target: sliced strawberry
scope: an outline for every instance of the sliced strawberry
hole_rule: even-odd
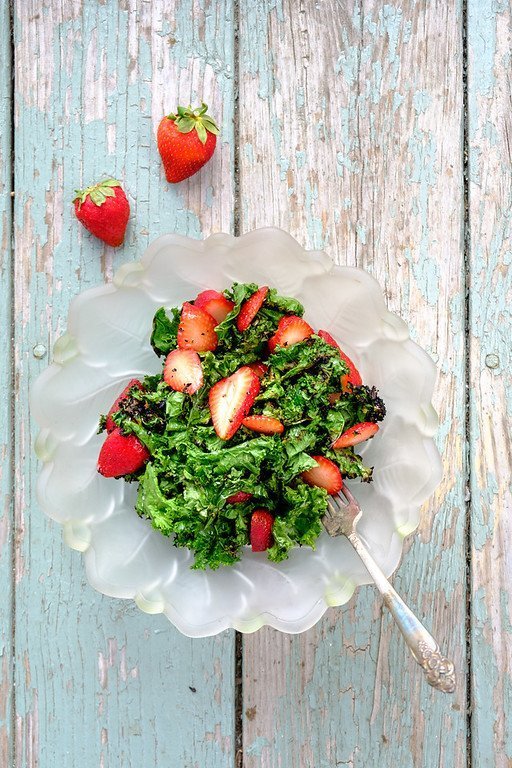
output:
[[[217,299],[223,295],[217,291],[212,289],[208,289],[199,293],[193,303],[196,306],[200,308],[204,308],[204,305],[213,299]]]
[[[118,427],[108,434],[106,439],[100,451],[97,468],[99,473],[106,477],[112,477],[116,478],[135,472],[141,468],[150,456],[149,452],[146,448],[135,435],[123,435],[120,429]]]
[[[373,437],[379,430],[379,426],[372,422],[363,422],[355,425],[344,432],[331,446],[335,449],[340,449],[356,445]]]
[[[248,366],[261,380],[265,374],[268,370],[268,366],[261,362],[256,362],[254,363],[248,364],[247,368]]]
[[[110,432],[117,428],[112,416],[119,410],[120,403],[125,400],[133,387],[143,390],[143,384],[137,379],[132,379],[117,398],[108,412],[105,424],[107,432]]]
[[[340,349],[340,355],[349,368],[349,373],[341,377],[341,385],[344,392],[349,388],[357,387],[362,385],[362,379],[359,372],[354,364],[350,358],[344,353]]]
[[[328,344],[334,348],[337,348],[341,353],[341,349],[339,345],[333,337],[329,332],[322,330],[317,331],[317,335],[321,338]]]
[[[228,440],[234,435],[252,406],[255,398],[260,390],[260,382],[256,374],[248,366],[243,366],[230,376],[221,380],[212,387],[209,394],[209,404],[211,416],[216,433],[221,439]]]
[[[277,346],[281,346],[286,347],[305,340],[313,334],[313,328],[300,317],[292,315],[283,317],[279,322],[276,332],[268,341],[268,345],[270,352],[274,352]]]
[[[204,310],[214,318],[219,325],[234,307],[234,303],[216,291],[210,290],[201,292],[194,302],[194,305]]]
[[[243,419],[243,425],[247,428],[253,431],[269,435],[282,433],[284,430],[284,426],[278,419],[262,415],[250,415]]]
[[[237,329],[242,332],[248,329],[265,300],[269,289],[266,286],[261,287],[245,301],[241,307],[240,312],[237,318]]]
[[[215,329],[217,322],[208,312],[186,301],[183,306],[180,322],[177,335],[178,347],[181,349],[191,349],[199,352],[212,351],[216,349],[218,342],[218,338]]]
[[[331,495],[338,493],[343,488],[343,482],[341,473],[337,465],[329,459],[323,456],[311,456],[317,462],[317,466],[305,471],[301,475],[302,479],[310,485],[323,488]]]
[[[343,391],[345,391],[350,387],[348,386],[355,387],[362,385],[362,379],[355,365],[352,361],[342,350],[331,334],[326,331],[319,330],[317,335],[329,344],[329,345],[338,349],[342,359],[347,365],[349,369],[349,373],[341,377],[341,383]]]
[[[163,372],[163,376],[164,380],[173,390],[189,394],[193,394],[199,390],[203,383],[203,374],[201,362],[198,354],[194,350],[188,349],[175,349],[169,353],[166,359]]]
[[[251,518],[250,533],[251,548],[253,552],[259,552],[267,550],[272,541],[272,530],[274,521],[274,517],[266,510],[262,509],[257,509],[253,511]]]
[[[222,296],[221,298],[211,300],[205,304],[203,308],[216,320],[218,324],[222,323],[234,307],[234,303]]]
[[[249,500],[253,497],[253,494],[241,491],[231,495],[226,499],[226,503],[233,504],[242,503]]]

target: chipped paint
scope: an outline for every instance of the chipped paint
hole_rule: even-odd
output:
[[[413,99],[413,105],[415,110],[418,115],[426,111],[429,107],[431,103],[431,97],[428,92],[419,90],[414,92]]]
[[[9,35],[9,7],[5,2],[0,9],[0,316],[0,403],[0,581],[2,587],[0,598],[0,766],[14,766],[14,736],[12,732],[13,706],[13,662],[14,658],[12,613],[13,597],[13,520],[11,476],[12,466],[11,423],[11,320],[12,292],[10,276],[12,263],[11,244],[12,217],[11,212],[11,117],[12,111],[11,88],[11,57]]]
[[[463,669],[465,664],[465,531],[464,294],[462,231],[462,43],[460,4],[354,2],[347,7],[333,2],[301,4],[300,18],[290,10],[286,24],[279,23],[266,4],[242,0],[240,40],[242,62],[250,60],[252,69],[242,68],[240,95],[242,140],[262,162],[249,165],[244,152],[240,159],[241,224],[243,231],[269,223],[269,216],[309,247],[324,246],[337,262],[366,267],[382,282],[390,307],[410,322],[413,337],[437,357],[441,371],[435,395],[441,421],[440,442],[444,452],[445,476],[434,498],[422,511],[418,536],[412,539],[394,581]],[[363,587],[343,610],[331,609],[313,630],[291,639],[266,628],[244,640],[244,709],[257,712],[252,720],[244,716],[245,768],[282,768],[301,764],[324,768],[335,766],[391,765],[466,768],[466,723],[464,675],[452,708],[426,688],[374,590]],[[298,64],[306,29],[309,41],[323,39],[323,45],[305,68]],[[280,127],[279,135],[260,129],[272,118]],[[272,66],[272,88],[262,92],[261,83],[270,81],[267,67]],[[281,172],[282,157],[291,162],[285,179]]]
[[[509,3],[491,0],[468,2],[468,28],[469,140],[471,248],[470,288],[471,372],[470,406],[471,430],[472,581],[474,586],[471,623],[472,665],[472,745],[482,768],[508,768],[512,763],[512,662],[510,585],[512,568],[509,543],[512,535],[510,512],[512,508],[510,419],[512,411],[512,380],[510,374],[510,356],[512,277],[510,266],[512,203],[509,84],[510,28],[512,17]],[[488,355],[496,356],[499,362],[495,369],[487,368]]]
[[[32,356],[33,345],[40,342],[50,351],[57,335],[65,330],[70,299],[83,289],[102,283],[121,263],[140,257],[149,240],[171,230],[201,238],[213,231],[233,229],[233,60],[234,26],[233,4],[227,1],[186,0],[178,5],[121,0],[117,3],[71,0],[63,4],[16,1],[14,39],[17,64],[15,244],[17,254],[15,279],[16,323],[16,531],[17,630],[16,637],[16,757],[10,754],[12,658],[10,623],[11,595],[4,588],[0,632],[0,650],[7,653],[0,665],[0,699],[8,709],[0,711],[0,764],[34,768],[50,760],[52,765],[160,765],[224,767],[233,757],[233,634],[193,642],[179,635],[163,616],[147,617],[122,602],[100,596],[87,584],[81,558],[63,546],[59,529],[40,511],[35,498],[36,462],[30,448],[35,435],[29,426],[28,388],[47,363]],[[153,134],[160,118],[180,104],[205,99],[222,127],[215,155],[202,172],[178,187],[165,183]],[[79,227],[70,205],[74,190],[104,174],[120,177],[130,199],[132,212],[126,245],[116,250],[107,248]],[[12,534],[7,487],[9,469],[3,461],[0,530],[7,535],[0,556],[1,583],[9,584]],[[210,676],[193,697],[193,709],[184,701],[192,667],[200,679],[205,667]],[[9,338],[10,297],[2,293],[0,333]],[[10,129],[0,129],[0,161],[9,156]],[[2,232],[2,272],[9,274],[8,234]],[[1,194],[0,223],[10,229],[5,203],[10,197]],[[9,67],[0,66],[1,97],[10,78]],[[0,384],[6,392],[9,372],[0,361]],[[4,443],[9,417],[0,419],[0,446]],[[9,163],[0,162],[0,173],[9,172]],[[9,280],[1,280],[0,291],[9,290]],[[0,99],[0,121],[8,101]],[[10,29],[0,22],[0,38]],[[221,668],[212,673],[215,658]]]

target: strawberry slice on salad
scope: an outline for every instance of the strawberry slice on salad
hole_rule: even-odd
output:
[[[323,488],[331,495],[338,493],[343,488],[343,479],[339,468],[332,460],[320,455],[310,457],[316,461],[317,466],[305,471],[301,473],[301,477],[307,484]]]
[[[329,332],[323,330],[319,330],[317,335],[325,341],[331,346],[338,349],[341,358],[347,365],[349,369],[349,373],[341,377],[341,383],[343,391],[347,391],[348,387],[356,387],[362,385],[362,379],[354,363],[342,350],[339,345]]]
[[[214,318],[218,324],[222,323],[234,307],[234,303],[218,292],[214,290],[205,290],[198,295],[194,302],[194,306],[204,310]]]
[[[167,357],[164,365],[163,376],[164,381],[174,390],[188,394],[193,394],[199,390],[203,383],[203,372],[200,358],[196,351],[189,349],[175,349],[170,352]]]
[[[235,504],[242,503],[249,500],[253,498],[253,494],[243,491],[239,491],[226,498],[226,503]]]
[[[272,541],[272,530],[274,521],[274,517],[266,509],[258,509],[253,511],[251,518],[250,531],[250,540],[253,553],[267,550]]]
[[[261,379],[266,374],[268,370],[268,366],[261,362],[256,362],[254,363],[248,364],[247,368],[248,367]]]
[[[332,445],[332,449],[340,449],[356,445],[371,438],[379,431],[379,427],[376,423],[370,422],[362,422],[353,426],[344,432]]]
[[[116,399],[108,412],[105,423],[106,430],[110,433],[117,427],[113,419],[113,415],[118,411],[121,403],[128,398],[130,391],[135,387],[140,390],[144,389],[142,383],[137,379],[132,379],[121,393]]]
[[[211,389],[209,395],[209,405],[211,416],[216,433],[222,440],[229,440],[239,428],[251,408],[260,389],[260,381],[257,375],[247,366],[243,366],[230,376],[220,380]]]
[[[215,329],[217,322],[208,312],[188,302],[184,302],[177,334],[177,341],[179,349],[191,349],[197,352],[215,351],[218,343],[218,339]]]
[[[260,433],[269,435],[276,434],[281,434],[284,430],[284,426],[278,419],[264,415],[250,415],[243,419],[242,425],[253,431]]]
[[[115,478],[134,473],[140,469],[150,457],[150,453],[137,437],[133,434],[123,435],[120,429],[118,427],[108,434],[99,454],[97,469],[99,473],[108,478]]]
[[[246,331],[249,327],[263,304],[268,293],[269,288],[266,285],[258,289],[251,297],[242,304],[237,320],[237,327],[240,332]]]
[[[290,315],[282,318],[279,322],[276,332],[268,341],[268,348],[272,354],[278,346],[287,347],[302,341],[310,337],[314,332],[310,325],[300,317],[295,315]]]

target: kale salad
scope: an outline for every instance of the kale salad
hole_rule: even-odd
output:
[[[193,568],[205,569],[238,562],[246,544],[276,563],[286,558],[291,548],[304,545],[314,548],[326,510],[328,495],[340,492],[345,478],[371,482],[372,472],[353,448],[376,434],[386,409],[375,388],[364,385],[355,366],[328,331],[313,329],[303,318],[304,308],[296,299],[279,295],[275,289],[254,284],[234,284],[222,293],[208,289],[179,308],[160,308],[154,316],[151,343],[155,353],[163,359],[162,373],[132,380],[100,422],[100,430],[107,433],[98,460],[98,471],[104,476],[138,482],[137,512],[178,547],[186,547],[194,553]]]

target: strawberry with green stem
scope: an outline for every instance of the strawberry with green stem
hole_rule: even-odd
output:
[[[215,149],[219,129],[212,117],[207,114],[207,105],[202,103],[201,107],[195,109],[179,106],[176,114],[172,113],[162,118],[157,131],[157,145],[163,163],[167,181],[171,183],[177,183],[195,174],[211,157]]]
[[[73,201],[77,219],[95,236],[110,246],[120,246],[123,242],[130,213],[130,207],[127,197],[118,180],[112,178],[108,178],[82,190],[76,190],[76,195]]]

